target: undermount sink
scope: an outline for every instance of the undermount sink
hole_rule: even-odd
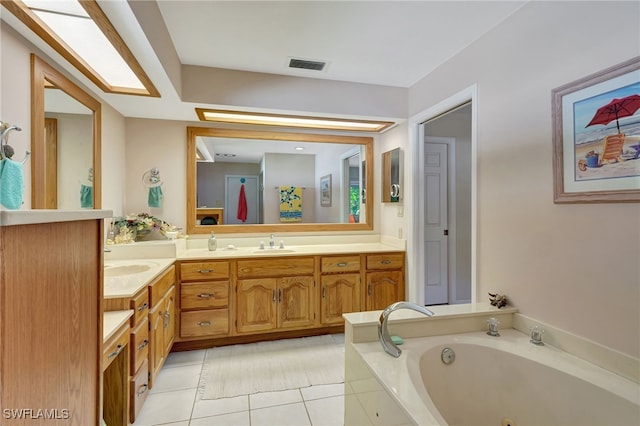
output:
[[[105,265],[104,274],[105,277],[112,277],[119,276],[136,274],[145,272],[150,270],[154,265],[149,263],[139,264],[115,265]]]
[[[296,252],[295,250],[291,249],[259,249],[255,251],[252,253],[259,254],[275,254],[292,253]]]

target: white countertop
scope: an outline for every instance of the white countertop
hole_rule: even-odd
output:
[[[237,247],[233,248],[221,247],[214,251],[210,251],[206,248],[188,248],[177,253],[177,260],[217,259],[238,258],[259,258],[275,256],[298,256],[321,255],[346,254],[377,253],[375,252],[403,252],[404,250],[393,246],[379,243],[353,243],[351,244],[318,244],[285,246],[285,249],[273,248],[275,249],[266,248],[261,250],[258,246],[254,247]]]
[[[121,311],[114,311],[104,312],[103,317],[103,343],[107,342],[120,327],[127,322],[134,312],[133,310],[125,310]]]
[[[6,226],[23,225],[43,223],[63,222],[83,220],[92,220],[112,217],[114,213],[110,210],[96,210],[92,209],[72,210],[37,209],[31,210],[6,210],[2,209],[0,212],[0,226]]]
[[[166,270],[170,266],[174,263],[175,258],[159,258],[155,259],[138,259],[116,260],[105,260],[104,295],[104,299],[115,298],[125,298],[132,297],[154,279]],[[109,268],[126,266],[141,265],[148,266],[149,269],[141,272],[124,275],[114,276],[107,276]]]

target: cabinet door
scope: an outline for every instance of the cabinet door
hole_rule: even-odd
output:
[[[373,272],[367,273],[367,285],[366,310],[382,310],[392,303],[399,301],[404,294],[404,278],[403,271],[385,271],[381,272]]]
[[[361,311],[360,304],[361,293],[360,288],[360,274],[341,274],[337,275],[323,275],[321,278],[321,322],[324,324],[344,324],[342,313],[357,312]]]
[[[165,321],[163,325],[164,330],[163,334],[164,356],[165,360],[170,351],[174,340],[176,328],[176,296],[175,287],[172,287],[167,293],[164,303],[164,311]]]
[[[279,328],[301,328],[314,325],[315,320],[314,311],[314,279],[311,275],[310,276],[294,277],[278,278],[278,322],[277,324]]]
[[[276,313],[277,291],[275,278],[263,278],[259,279],[250,279],[238,280],[237,285],[237,332],[242,333],[247,333],[270,330],[276,328]]]
[[[153,387],[153,382],[161,367],[164,363],[165,350],[164,339],[165,330],[164,326],[165,322],[165,309],[164,298],[149,313],[150,328],[149,339],[149,353],[150,363],[149,367],[150,373],[149,387]]]

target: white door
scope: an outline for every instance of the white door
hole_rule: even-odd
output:
[[[424,238],[425,268],[425,305],[448,304],[448,199],[447,195],[448,187],[448,148],[446,144],[440,143],[425,143],[425,171],[424,182],[425,194],[424,225],[425,233]]]
[[[224,224],[242,224],[243,222],[237,218],[238,206],[241,185],[245,185],[245,196],[247,203],[247,217],[244,224],[258,224],[258,212],[259,208],[258,199],[258,176],[245,176],[225,175],[225,199]]]

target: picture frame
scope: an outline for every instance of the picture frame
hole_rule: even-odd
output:
[[[320,177],[320,205],[323,207],[331,207],[332,203],[332,178],[331,174]]]
[[[640,56],[629,60],[552,90],[553,150],[554,203],[595,203],[640,202]],[[623,112],[620,107],[623,102],[630,107]]]

